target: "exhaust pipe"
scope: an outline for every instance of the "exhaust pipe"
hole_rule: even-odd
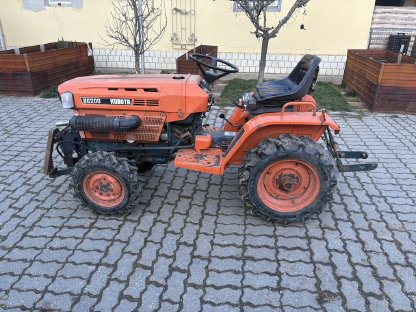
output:
[[[113,117],[89,116],[74,116],[70,119],[69,124],[72,130],[77,131],[107,132],[125,132],[133,130],[139,127],[141,123],[140,117],[134,115],[127,118]]]

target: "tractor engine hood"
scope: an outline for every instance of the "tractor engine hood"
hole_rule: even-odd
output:
[[[173,112],[190,113],[206,111],[208,102],[208,95],[200,86],[202,78],[196,75],[170,75],[161,74],[157,75],[102,75],[81,77],[70,80],[62,84],[57,88],[60,95],[69,92],[73,95],[75,109],[80,110],[114,110],[135,111],[139,110],[154,111],[158,111],[166,113]]]

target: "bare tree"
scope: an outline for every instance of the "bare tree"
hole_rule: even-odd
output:
[[[285,17],[282,18],[276,25],[271,27],[267,25],[268,20],[267,9],[269,5],[273,4],[274,0],[231,0],[234,1],[250,20],[255,28],[254,34],[257,38],[261,38],[262,42],[260,63],[259,64],[258,82],[263,82],[264,74],[266,63],[266,58],[270,39],[275,38],[281,29],[292,17],[295,12],[301,8],[306,6],[310,0],[296,0]]]
[[[136,73],[140,73],[140,61],[146,51],[161,39],[167,26],[167,19],[164,7],[164,1],[161,0],[159,6],[155,5],[155,0],[112,0],[113,9],[111,13],[111,19],[106,22],[105,27],[107,37],[111,39],[112,42],[105,41],[113,47],[120,45],[133,50],[135,59],[135,67]],[[141,71],[144,72],[144,67]]]

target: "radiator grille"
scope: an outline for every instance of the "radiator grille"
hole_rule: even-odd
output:
[[[142,123],[138,129],[133,131],[122,133],[113,133],[114,139],[119,140],[133,140],[139,142],[158,142],[160,135],[162,131],[165,119],[165,115],[161,116],[145,116],[141,117],[142,119]]]
[[[133,102],[134,105],[143,106],[159,106],[159,100],[143,99],[134,99]]]
[[[165,114],[153,112],[147,112],[143,115],[141,114],[137,114],[142,120],[141,124],[136,130],[132,131],[119,133],[115,132],[91,132],[85,131],[85,138],[88,139],[104,140],[109,141],[119,141],[132,140],[141,143],[154,143],[158,142],[163,129],[164,123],[166,118]],[[125,118],[125,116],[112,115],[115,117]]]

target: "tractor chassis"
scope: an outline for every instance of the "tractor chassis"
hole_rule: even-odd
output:
[[[70,174],[73,170],[74,166],[79,159],[88,154],[88,150],[92,151],[123,152],[147,154],[155,163],[165,163],[169,160],[173,159],[176,152],[181,149],[188,148],[194,148],[194,145],[181,145],[182,139],[172,146],[155,146],[151,147],[137,146],[130,146],[122,142],[86,142],[82,140],[78,133],[73,131],[68,127],[61,129],[56,127],[49,131],[44,164],[44,174],[54,178],[64,175]],[[377,163],[346,164],[342,164],[342,159],[367,159],[369,155],[365,152],[357,151],[340,151],[329,127],[327,127],[322,138],[335,161],[339,172],[348,172],[369,171],[377,168]],[[60,169],[54,166],[52,155],[54,148],[60,156],[67,167]],[[239,135],[237,134],[229,146],[227,152],[233,148],[234,144],[238,141],[242,131],[240,131]],[[152,154],[157,153],[162,151],[167,155],[157,160]],[[217,143],[221,139],[223,131],[218,131]],[[229,144],[229,138],[224,138]],[[215,130],[209,132],[213,134]]]

